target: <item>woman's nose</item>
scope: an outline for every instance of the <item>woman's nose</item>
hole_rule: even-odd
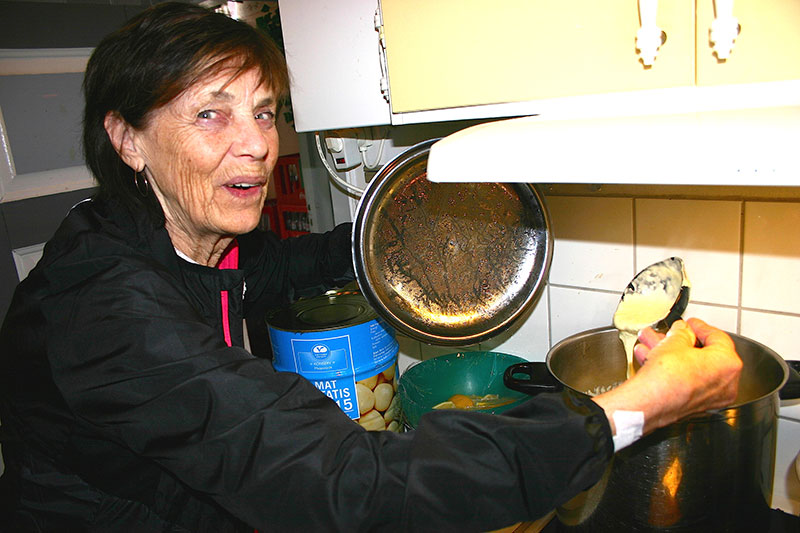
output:
[[[256,119],[251,117],[238,120],[232,141],[232,146],[234,155],[241,156],[248,156],[254,159],[262,159],[266,157],[270,150],[269,131],[265,131],[261,126]]]

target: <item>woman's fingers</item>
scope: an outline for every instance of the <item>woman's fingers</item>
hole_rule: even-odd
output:
[[[727,334],[720,330],[709,325],[700,319],[696,318],[689,318],[687,323],[703,346],[719,346],[725,349],[729,349],[734,348],[732,339]]]
[[[691,319],[687,321],[677,321],[666,336],[649,329],[641,330],[635,352],[638,359],[648,358],[648,362],[632,377],[616,388],[594,398],[610,417],[617,410],[639,410],[645,414],[645,433],[695,413],[728,405],[735,400],[742,363],[736,352],[733,342],[725,332],[708,325],[701,320]],[[699,338],[702,347],[694,345]]]
[[[634,356],[640,364],[644,364],[649,354],[650,350],[654,347],[664,338],[664,334],[659,333],[649,327],[639,331],[638,338],[639,342],[634,348]]]
[[[659,342],[664,338],[664,334],[659,333],[652,329],[653,328],[648,327],[640,331],[638,337],[639,342],[645,345],[649,348],[653,348]]]
[[[737,393],[739,380],[743,364],[740,357],[736,353],[735,345],[731,337],[726,333],[705,323],[699,319],[693,318],[688,321],[689,327],[696,333],[698,340],[702,343],[701,354],[704,364],[715,367],[717,371],[716,383],[720,391],[720,407],[735,401]]]

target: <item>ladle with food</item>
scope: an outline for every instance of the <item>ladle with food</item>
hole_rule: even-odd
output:
[[[646,267],[633,278],[624,291],[619,302],[613,318],[613,324],[619,331],[619,336],[624,345],[628,363],[627,377],[631,376],[635,373],[633,351],[640,330],[650,327],[657,331],[666,332],[676,320],[680,319],[687,306],[691,287],[682,258],[672,257]]]

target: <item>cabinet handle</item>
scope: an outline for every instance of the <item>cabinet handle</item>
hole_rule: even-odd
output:
[[[741,31],[741,27],[736,17],[733,16],[733,0],[714,0],[715,18],[712,23],[709,32],[709,38],[717,57],[721,61],[725,61],[729,57],[734,45],[734,41]]]
[[[659,28],[656,23],[658,3],[658,0],[638,0],[640,27],[637,32],[636,41],[636,47],[642,62],[645,67],[651,67],[655,59],[659,49],[666,41],[666,33]]]

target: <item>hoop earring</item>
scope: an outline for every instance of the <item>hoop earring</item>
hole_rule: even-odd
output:
[[[135,171],[134,178],[134,183],[136,188],[140,194],[144,197],[148,196],[149,192],[149,183],[144,171]]]

